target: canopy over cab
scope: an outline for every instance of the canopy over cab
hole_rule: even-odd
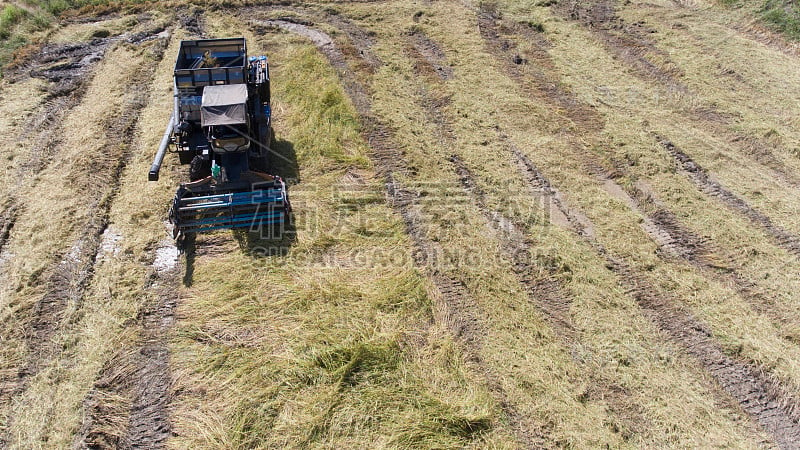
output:
[[[248,92],[247,85],[243,84],[208,86],[203,89],[201,108],[201,127],[228,125],[238,125],[247,123],[247,110],[246,106],[248,98]]]

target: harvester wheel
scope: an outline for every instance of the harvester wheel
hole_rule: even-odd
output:
[[[211,168],[209,162],[199,155],[196,155],[192,160],[190,164],[190,181],[196,181],[205,178],[211,175]]]

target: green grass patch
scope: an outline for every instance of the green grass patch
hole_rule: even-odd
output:
[[[359,121],[348,99],[339,85],[329,83],[330,77],[335,77],[333,70],[319,55],[315,48],[308,46],[300,49],[298,57],[284,67],[282,75],[286,81],[275,94],[282,101],[295,106],[291,121],[302,125],[293,130],[289,137],[296,149],[299,159],[320,164],[315,168],[325,171],[352,166],[361,167],[370,166],[363,151],[353,151],[353,146],[362,145],[359,130]]]
[[[800,40],[800,8],[796,1],[773,0],[768,0],[761,9],[760,13],[763,20],[774,29],[784,34],[789,38],[793,40]]]
[[[758,16],[766,25],[774,30],[783,34],[788,38],[792,40],[800,40],[800,7],[796,0],[766,0],[762,2],[764,3],[744,0],[716,0],[716,4],[731,8],[744,8],[748,9]]]
[[[7,4],[0,12],[0,67],[6,68],[14,59],[14,53],[26,45],[39,43],[43,39],[42,32],[52,27],[62,15],[79,14],[90,16],[95,16],[117,10],[150,2],[147,0],[24,0],[25,8],[12,4]]]
[[[0,13],[0,39],[8,39],[11,33],[12,28],[17,24],[28,14],[27,11],[15,5],[6,5]]]

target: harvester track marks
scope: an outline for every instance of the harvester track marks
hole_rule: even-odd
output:
[[[18,178],[17,186],[22,186],[34,176],[46,168],[60,148],[61,144],[61,131],[58,125],[69,110],[78,105],[84,93],[84,88],[80,87],[75,89],[70,95],[59,97],[46,102],[39,108],[41,112],[33,119],[31,125],[25,130],[20,138],[24,140],[30,140],[31,151],[22,162],[17,170]]]
[[[329,24],[345,33],[348,37],[350,42],[357,51],[357,55],[366,65],[369,73],[374,73],[383,63],[371,49],[376,42],[375,38],[341,14],[330,14],[326,12],[320,12],[321,19]]]
[[[524,25],[501,22],[497,12],[483,5],[477,12],[479,31],[489,54],[497,55],[504,71],[526,94],[535,99],[542,99],[553,106],[571,121],[585,130],[594,131],[602,130],[605,125],[605,119],[590,106],[580,101],[574,93],[567,91],[552,72],[553,68],[547,52],[544,48],[547,43],[537,35],[528,41],[539,46],[530,56],[538,59],[530,64],[518,53],[517,44],[501,35],[501,30],[513,30],[522,35],[530,34],[530,30],[523,30]]]
[[[190,12],[180,11],[178,15],[178,20],[182,28],[192,35],[202,38],[205,37],[205,25],[203,19],[203,10],[196,8]]]
[[[519,413],[509,398],[500,382],[487,365],[480,353],[485,334],[482,323],[482,313],[463,282],[437,272],[438,262],[436,258],[444,252],[426,238],[420,226],[422,219],[413,209],[416,196],[411,192],[399,187],[397,183],[390,179],[387,188],[392,205],[402,218],[415,248],[412,255],[417,266],[427,270],[429,278],[436,290],[435,302],[441,320],[460,344],[467,361],[474,371],[484,377],[488,389],[508,420],[517,439],[527,448],[545,448],[549,441],[546,430],[528,418]]]
[[[492,211],[486,204],[485,194],[477,184],[474,176],[459,157],[454,155],[450,160],[453,164],[463,187],[472,197],[494,231],[502,235],[503,252],[510,257],[514,273],[526,292],[529,300],[544,316],[545,320],[565,348],[571,351],[580,340],[580,331],[575,328],[570,312],[572,301],[570,296],[557,278],[558,274],[551,269],[539,268],[534,265],[531,250],[534,244],[526,237],[520,226],[496,211]],[[585,393],[587,400],[604,402],[609,414],[624,435],[632,436],[649,420],[641,407],[633,402],[630,393],[610,380],[592,373],[587,373],[592,387],[590,392]],[[548,187],[550,183],[539,176]],[[536,272],[541,274],[537,277],[533,277]]]
[[[457,154],[450,157],[463,189],[468,192],[485,218],[490,228],[500,235],[504,253],[509,256],[515,274],[518,280],[525,288],[529,301],[544,313],[546,320],[557,336],[568,346],[574,344],[577,338],[570,314],[571,299],[565,294],[561,285],[553,277],[557,274],[547,274],[543,277],[535,277],[534,272],[538,270],[533,265],[532,244],[519,225],[499,212],[491,210],[486,203],[486,194],[477,184],[474,176]]]
[[[105,362],[104,366],[91,389],[82,402],[84,414],[83,422],[75,437],[73,447],[83,449],[112,448],[124,448],[129,447],[129,443],[125,441],[125,428],[119,425],[126,422],[129,415],[129,410],[121,399],[127,399],[131,397],[131,385],[130,381],[136,371],[132,352],[123,350]]]
[[[606,267],[617,276],[621,287],[636,300],[645,315],[658,329],[690,355],[715,379],[721,389],[738,402],[739,406],[763,429],[770,434],[774,441],[782,448],[795,448],[796,443],[800,441],[800,400],[788,395],[778,381],[749,364],[729,357],[714,340],[710,329],[689,312],[676,306],[680,302],[663,294],[644,277],[624,260],[614,255],[592,237],[584,232],[579,220],[573,217],[570,221],[574,225],[573,231],[584,239],[606,262]],[[551,184],[533,165],[527,166],[532,179],[537,180],[531,187],[537,189]],[[574,214],[563,201],[554,202],[564,215],[569,217]],[[723,404],[728,403],[725,398],[716,400]],[[517,151],[519,158],[525,156]]]
[[[709,239],[697,235],[683,225],[672,212],[664,208],[655,209],[647,207],[647,202],[640,199],[636,188],[623,188],[613,178],[625,173],[626,169],[614,169],[612,174],[601,166],[586,153],[577,156],[603,184],[605,190],[643,216],[642,227],[658,245],[660,256],[681,258],[701,268],[708,269],[707,274],[714,278],[728,282],[759,312],[765,314],[777,323],[785,323],[786,319],[769,306],[776,303],[770,295],[753,288],[744,278],[735,272],[736,264],[734,258],[714,246]],[[593,229],[589,220],[578,211],[571,211],[560,207],[566,204],[559,193],[551,188],[538,174],[538,170],[528,158],[512,146],[512,152],[525,177],[533,189],[549,197],[551,207],[550,218],[553,223],[566,228],[571,227],[586,235],[593,236]],[[509,25],[502,28],[524,34],[530,42],[536,42],[538,33],[518,25]],[[774,161],[772,165],[767,164],[782,181],[793,186],[795,177],[789,175]],[[740,136],[731,139],[732,143],[750,146],[764,146],[763,142]],[[785,232],[780,234],[779,242],[787,243],[795,248],[800,248],[800,238],[793,239]],[[549,60],[545,47],[547,42],[538,42],[540,58],[546,68]],[[713,122],[709,124],[722,134],[731,134],[723,125]],[[482,34],[491,34],[489,26],[494,16],[490,13],[483,20],[488,30]],[[576,133],[574,137],[573,149],[583,148]],[[559,110],[564,106],[555,101],[552,106]],[[522,87],[523,77],[513,77]],[[593,134],[596,130],[583,130]]]
[[[108,224],[108,213],[117,193],[122,172],[133,154],[133,150],[125,146],[118,158],[108,159],[94,168],[96,175],[104,180],[104,189],[92,186],[85,200],[91,211],[88,219],[71,249],[61,255],[44,277],[45,294],[34,306],[32,316],[25,339],[29,355],[26,365],[20,370],[13,396],[23,395],[31,378],[36,375],[57,355],[59,342],[52,339],[63,325],[68,305],[77,311],[82,308],[83,297],[93,278],[98,255],[101,251],[102,236]],[[131,81],[131,90],[137,95],[131,95],[121,107],[119,115],[108,119],[106,134],[107,142],[121,142],[132,139],[138,122],[138,116],[144,104],[141,100],[141,92],[147,92],[155,65],[135,72]],[[163,45],[155,45],[153,55],[157,61],[163,54]]]
[[[353,102],[364,126],[362,133],[372,151],[370,155],[377,173],[385,178],[389,205],[401,216],[414,248],[412,254],[415,264],[426,271],[438,295],[434,295],[437,309],[443,314],[441,319],[460,344],[468,362],[476,372],[484,377],[488,389],[508,420],[516,438],[527,448],[543,448],[550,442],[544,429],[519,413],[509,399],[503,387],[486,364],[480,354],[484,333],[482,326],[482,313],[463,283],[437,271],[437,258],[444,253],[435,242],[429,240],[421,227],[423,220],[414,208],[418,197],[416,193],[403,187],[394,175],[407,170],[402,154],[394,147],[394,132],[373,115],[367,88],[355,79],[355,75],[347,70],[347,61],[328,35],[307,26],[293,23],[288,27],[280,21],[255,21],[256,25],[276,26],[304,36],[312,40],[337,71],[346,92]]]
[[[513,159],[529,186],[533,195],[543,195],[549,199],[545,204],[554,206],[547,211],[551,223],[576,232],[582,236],[594,239],[594,227],[590,220],[580,212],[569,208],[561,193],[552,187],[549,181],[545,178],[537,167],[524,153],[511,143],[505,142],[509,146]]]
[[[625,189],[614,181],[614,177],[584,152],[577,156],[604,185],[604,189],[643,216],[642,228],[658,244],[660,256],[681,258],[696,266],[707,269],[706,274],[713,278],[729,283],[742,295],[757,312],[765,314],[777,323],[786,323],[786,319],[769,306],[776,304],[771,295],[757,290],[740,275],[735,272],[737,266],[733,257],[715,246],[709,239],[697,235],[690,230],[670,211],[664,208],[648,208],[637,196],[636,189]],[[552,222],[565,228],[572,228],[584,235],[593,236],[594,231],[589,220],[577,210],[569,211],[560,194],[541,179],[535,166],[527,157],[512,146],[512,152],[525,177],[534,191],[550,197],[550,218]],[[479,24],[482,28],[481,33],[490,48],[513,49],[513,45],[499,36],[497,29],[499,20],[492,10],[482,9],[479,15]],[[523,35],[530,42],[535,42],[543,68],[548,67],[549,57],[546,50],[546,41],[531,29],[517,24],[503,24],[503,30]],[[773,227],[778,244],[796,254],[800,251],[800,237],[783,230],[777,230]],[[781,180],[790,185],[795,185],[795,177],[786,172],[773,157],[772,164],[767,164]],[[740,136],[736,138],[730,138],[731,142],[746,147],[759,146],[764,147],[764,142]],[[536,75],[515,73],[512,65],[506,63],[510,76],[525,90],[525,77]],[[615,20],[613,10],[604,6],[592,12],[593,16],[608,17],[602,20]],[[723,124],[711,121],[709,125],[723,135],[731,134]],[[594,134],[599,130],[584,127],[568,115],[567,116],[583,133]],[[571,131],[572,147],[579,150],[583,147],[577,133]],[[565,106],[559,102],[550,102],[557,111]],[[514,52],[506,51],[506,57]],[[584,108],[591,108],[586,104],[582,104]],[[552,100],[553,96],[544,96]],[[763,225],[762,220],[755,221]]]
[[[544,277],[534,277],[533,255],[531,253],[532,244],[525,234],[523,225],[518,224],[500,212],[491,209],[486,201],[486,194],[476,181],[475,177],[461,158],[457,155],[450,155],[449,160],[453,165],[462,189],[469,194],[492,230],[499,234],[504,253],[508,255],[517,279],[525,288],[529,301],[542,311],[555,334],[569,347],[576,340],[575,331],[569,313],[571,301],[551,273]],[[456,139],[450,121],[444,110],[449,103],[449,97],[436,94],[422,84],[420,88],[423,106],[430,121],[436,124],[440,140],[443,148],[454,148]],[[415,51],[410,52],[413,59],[422,58],[429,63],[416,41],[423,41],[428,48],[439,49],[439,45],[426,36],[416,32],[410,36]],[[444,53],[438,50],[438,58],[444,59]]]
[[[154,300],[140,311],[138,321],[141,327],[142,343],[136,352],[122,351],[108,360],[99,377],[83,402],[85,414],[83,424],[75,440],[75,448],[162,448],[172,432],[167,407],[170,398],[171,375],[169,368],[169,350],[166,343],[167,334],[174,320],[174,311],[177,305],[176,284],[174,280],[178,279],[179,267],[155,273],[150,277],[146,289],[151,292]]]
[[[86,80],[90,78],[97,63],[102,60],[105,54],[116,40],[112,38],[99,38],[86,42],[46,45],[28,61],[10,71],[10,78],[17,80],[28,76],[43,79],[51,83],[46,87],[51,98],[58,98],[72,93],[84,85]]]
[[[691,96],[695,95],[688,87],[679,81],[682,76],[682,72],[667,53],[657,48],[648,36],[653,35],[652,30],[642,23],[628,23],[616,16],[612,2],[603,1],[590,8],[580,6],[580,2],[571,2],[574,8],[552,7],[562,15],[580,23],[597,37],[611,53],[634,69],[634,73],[645,81],[657,81],[668,91]],[[691,120],[703,122],[704,126],[708,128],[711,135],[720,137],[744,155],[771,170],[776,178],[782,182],[796,188],[800,185],[800,177],[774,154],[775,149],[781,146],[756,136],[744,135],[731,129],[730,124],[735,115],[718,109],[716,105],[707,104],[702,106],[692,105],[686,113]],[[670,68],[665,69],[651,62],[647,56],[652,53],[658,55],[658,60]],[[784,147],[782,151],[789,155],[792,150]]]
[[[689,88],[679,80],[683,75],[682,71],[669,57],[668,53],[656,47],[648,36],[652,34],[653,30],[648,28],[644,22],[629,23],[625,21],[616,14],[614,2],[609,0],[602,0],[598,2],[571,2],[552,6],[553,10],[561,16],[579,23],[592,32],[610,52],[633,68],[636,74],[643,79],[659,82],[670,91],[682,93],[689,93]],[[658,64],[654,63],[648,55],[656,55],[664,63]]]
[[[2,255],[2,251],[9,237],[18,217],[19,208],[15,200],[10,197],[6,199],[4,207],[0,216],[0,255]]]
[[[447,59],[446,55],[439,44],[431,39],[423,32],[418,30],[409,31],[407,41],[411,44],[407,47],[407,51],[410,55],[414,63],[415,74],[424,76],[433,81],[447,81],[454,77],[453,69],[447,63]]]
[[[86,43],[51,45],[45,47],[24,65],[15,67],[8,71],[6,75],[9,79],[20,80],[29,76],[43,78],[49,82],[47,88],[49,95],[29,116],[17,139],[24,142],[28,142],[27,146],[31,149],[16,169],[15,183],[11,187],[0,222],[0,252],[10,235],[13,225],[25,206],[16,200],[22,190],[30,183],[35,181],[34,177],[48,166],[61,146],[61,129],[59,125],[67,113],[74,107],[79,104],[85,93],[85,88],[94,76],[94,68],[104,55],[111,41],[105,40]],[[45,76],[42,68],[58,61],[60,67],[71,67],[61,71],[59,76],[52,79]]]
[[[780,384],[756,368],[727,356],[713,340],[711,331],[688,312],[674,307],[675,301],[655,294],[653,286],[641,277],[623,261],[611,255],[607,255],[608,267],[620,276],[621,281],[628,291],[637,301],[649,319],[657,325],[661,331],[674,341],[678,343],[708,371],[725,391],[738,402],[741,408],[747,413],[766,431],[772,436],[776,444],[785,449],[795,448],[796,443],[800,441],[800,401],[786,394]]]
[[[731,144],[736,146],[745,154],[772,170],[776,178],[792,186],[797,186],[798,180],[771,152],[768,145],[758,138],[744,137],[731,132],[725,125],[725,121],[713,119],[721,114],[713,109],[695,111],[698,115],[714,116],[703,120],[718,134],[726,137]],[[800,237],[772,224],[767,217],[751,208],[742,200],[717,186],[713,186],[707,176],[703,179],[699,179],[695,169],[690,166],[684,169],[692,175],[692,179],[703,191],[720,198],[730,206],[745,214],[754,222],[765,228],[783,248],[795,254],[800,254]],[[526,80],[530,78],[535,79],[542,76],[534,72],[523,73],[516,65],[508,62],[509,55],[513,54],[514,44],[500,36],[498,29],[499,18],[496,12],[483,6],[478,13],[478,21],[481,35],[492,53],[504,56],[506,71],[514,81],[533,98],[543,97],[536,92],[532,92]],[[602,122],[602,117],[590,107],[570,94],[563,94],[569,96],[570,102],[565,102],[555,95],[543,95],[556,110],[565,110],[565,116],[587,133],[595,133],[603,127],[596,124],[587,126],[586,118],[595,116]],[[581,9],[580,3],[573,2],[569,3],[581,11],[569,11],[567,15],[586,24],[589,28],[600,33],[608,34],[606,22],[611,23],[620,19],[616,18],[612,3],[603,1],[588,9]],[[528,39],[529,42],[539,42],[537,55],[541,55],[542,67],[548,67],[549,57],[540,39]],[[532,32],[521,25],[503,23],[503,29],[526,36]],[[535,82],[536,88],[541,91],[549,86],[556,86],[560,83],[550,81],[550,83]],[[573,105],[592,114],[588,117],[579,112],[569,113]],[[697,256],[696,252],[673,246],[672,248],[690,256]],[[642,25],[637,25],[632,33],[640,35],[645,32],[637,29]],[[629,23],[621,27],[631,33]],[[552,217],[558,222],[559,217]],[[673,155],[682,164],[679,158]]]
[[[701,270],[708,277],[732,286],[736,291],[755,311],[768,317],[775,323],[784,325],[791,322],[780,307],[776,296],[765,291],[739,273],[740,266],[735,257],[714,245],[709,239],[698,236],[683,225],[678,217],[668,210],[660,206],[658,201],[635,185],[628,188],[623,188],[598,170],[593,170],[605,183],[607,191],[617,198],[629,204],[630,208],[643,216],[642,227],[659,246],[660,257],[676,257],[684,260]]]
[[[678,218],[670,211],[661,205],[652,193],[646,193],[636,186],[624,187],[615,181],[614,175],[620,175],[625,173],[624,169],[611,173],[593,160],[587,160],[583,162],[588,169],[603,185],[603,189],[612,197],[622,202],[631,210],[644,217],[640,226],[658,246],[661,257],[670,257],[682,259],[694,264],[713,268],[719,265],[708,263],[711,255],[717,256],[718,250],[714,249],[709,239],[697,235],[682,224]],[[726,264],[721,267],[728,268]]]
[[[743,199],[727,189],[711,177],[705,169],[700,166],[678,147],[668,140],[658,138],[659,142],[674,160],[683,174],[691,180],[700,191],[710,196],[718,198],[721,202],[734,211],[742,215],[759,227],[774,240],[775,244],[792,254],[800,257],[800,236],[793,233],[773,223],[771,219],[751,206]]]
[[[155,293],[156,303],[146,308],[141,312],[140,319],[142,326],[143,344],[134,364],[138,367],[134,375],[132,390],[133,398],[126,440],[132,448],[163,448],[165,442],[171,435],[171,425],[169,419],[167,406],[170,398],[171,374],[169,367],[169,350],[167,344],[167,333],[174,320],[174,311],[177,304],[176,286],[179,272],[177,268],[159,274],[150,287]]]

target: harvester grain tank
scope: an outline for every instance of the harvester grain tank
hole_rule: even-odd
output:
[[[182,40],[174,70],[174,101],[173,112],[149,172],[149,180],[158,181],[161,163],[167,151],[176,152],[181,163],[190,165],[190,182],[181,184],[176,193],[169,215],[174,228],[174,238],[179,239],[193,233],[236,228],[247,228],[284,223],[290,207],[284,182],[279,176],[268,174],[272,139],[269,66],[267,56],[247,56],[245,38]]]

